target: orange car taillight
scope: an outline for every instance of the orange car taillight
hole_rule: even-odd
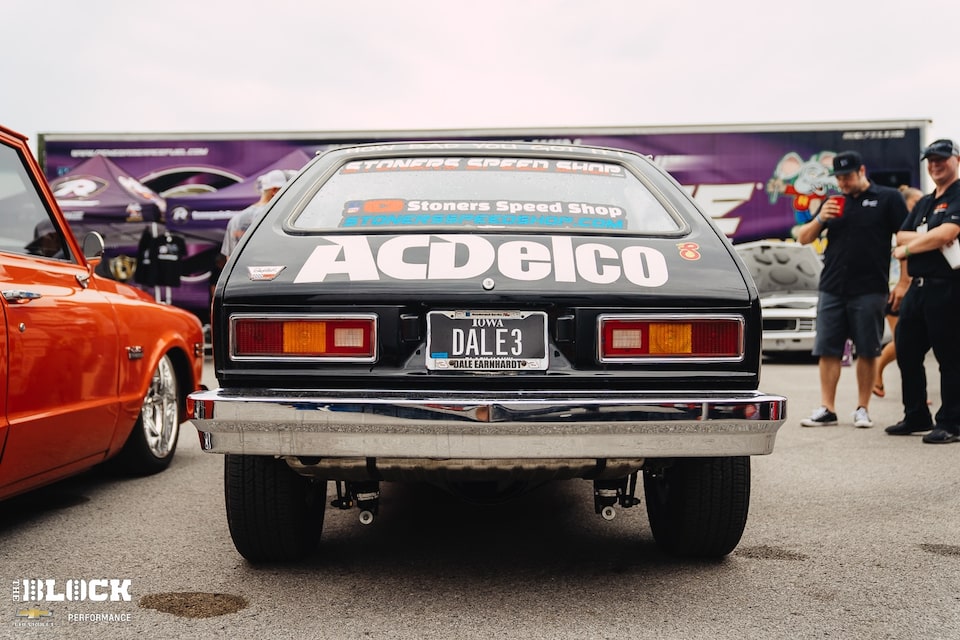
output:
[[[231,319],[231,356],[236,359],[317,359],[321,360],[371,362],[376,358],[376,317],[365,315],[361,316],[284,316],[252,317],[236,316]]]
[[[598,334],[599,358],[601,362],[643,361],[662,359],[741,359],[743,355],[743,319],[738,316],[711,317],[693,316],[628,316],[602,315],[598,320]]]

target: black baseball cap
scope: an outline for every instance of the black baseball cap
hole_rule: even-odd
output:
[[[841,175],[853,172],[858,171],[863,164],[862,156],[857,151],[844,151],[837,154],[833,159],[833,170],[832,175]]]
[[[960,156],[960,148],[954,140],[946,139],[938,139],[923,149],[921,157],[921,161],[931,156],[935,156],[944,158],[948,158],[952,156]]]

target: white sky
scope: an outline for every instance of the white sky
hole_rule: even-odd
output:
[[[35,151],[37,133],[374,130],[528,127],[532,128],[931,119],[926,140],[960,136],[960,85],[957,50],[960,1],[865,2],[824,0],[779,3],[768,0],[604,0],[486,0],[482,2],[411,0],[228,0],[0,0],[3,87],[0,91],[0,123],[28,135]]]

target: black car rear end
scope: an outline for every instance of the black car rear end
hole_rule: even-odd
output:
[[[672,179],[643,158],[619,151],[530,145],[454,143],[361,147],[328,153],[307,167],[251,227],[217,285],[213,309],[215,367],[221,388],[193,395],[193,416],[205,451],[227,453],[228,511],[237,548],[251,560],[299,556],[312,548],[318,538],[299,532],[280,546],[266,543],[279,533],[263,523],[277,507],[314,524],[327,480],[338,482],[338,506],[361,506],[361,520],[374,520],[381,481],[428,480],[465,496],[500,495],[559,478],[593,478],[596,511],[607,518],[632,505],[641,470],[654,535],[670,552],[721,556],[735,547],[747,518],[750,455],[770,453],[784,415],[785,399],[759,392],[761,316],[756,289],[732,248]],[[241,489],[249,483],[277,486],[278,476],[287,488],[264,504]],[[693,514],[683,504],[712,494],[710,508]],[[726,513],[720,526],[711,514]]]

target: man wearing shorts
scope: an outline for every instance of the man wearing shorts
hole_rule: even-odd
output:
[[[860,153],[845,150],[833,158],[833,174],[843,195],[843,205],[828,199],[813,219],[798,229],[797,240],[802,244],[810,244],[826,230],[827,244],[824,254],[824,266],[820,277],[816,335],[813,352],[819,359],[821,406],[800,422],[804,427],[837,425],[836,392],[841,370],[841,361],[846,340],[851,338],[858,356],[856,366],[858,398],[852,424],[857,427],[870,427],[874,425],[867,412],[874,383],[877,358],[880,354],[885,307],[889,298],[892,309],[897,310],[910,282],[905,272],[891,293],[888,284],[891,242],[907,216],[904,198],[896,189],[876,185],[869,180]]]

